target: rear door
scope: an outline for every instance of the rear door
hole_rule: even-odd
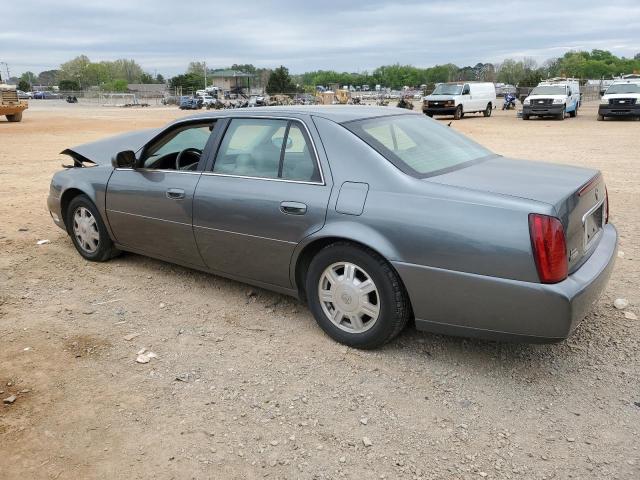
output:
[[[194,232],[198,248],[206,264],[210,269],[239,277],[291,289],[289,270],[293,250],[303,238],[320,229],[324,225],[327,206],[331,190],[331,183],[315,147],[315,139],[305,123],[297,119],[263,118],[234,118],[227,121],[226,129],[215,156],[213,166],[204,172],[195,192],[194,207]]]
[[[215,123],[211,120],[181,124],[171,128],[154,139],[140,153],[139,168],[118,168],[114,170],[107,187],[106,198],[107,217],[117,242],[126,249],[168,260],[200,267],[204,264],[197,250],[192,228],[193,202],[194,193],[208,154],[207,146],[211,147],[211,133]],[[176,163],[182,151],[181,164],[178,169]]]

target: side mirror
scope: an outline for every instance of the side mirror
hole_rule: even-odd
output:
[[[114,156],[112,160],[112,164],[114,168],[135,168],[137,159],[136,160],[135,152],[129,150],[119,152]]]

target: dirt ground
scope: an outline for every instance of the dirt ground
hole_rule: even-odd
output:
[[[174,107],[132,110],[32,101],[22,123],[0,122],[0,399],[16,395],[14,404],[0,406],[0,477],[10,479],[335,479],[478,479],[640,479],[640,324],[634,314],[640,314],[640,178],[639,157],[640,121],[596,121],[596,104],[586,104],[576,119],[520,121],[513,112],[496,111],[491,119],[473,116],[451,124],[499,154],[599,168],[604,172],[610,197],[611,218],[619,230],[621,254],[606,292],[571,338],[554,345],[507,344],[433,335],[410,328],[383,349],[367,352],[339,346],[322,333],[303,304],[277,294],[128,253],[105,264],[84,262],[64,232],[54,225],[45,206],[50,178],[65,159],[57,154],[65,147],[140,128],[153,127],[185,114]],[[136,364],[136,353],[144,347],[159,355],[147,364]],[[615,298],[626,298],[630,303],[625,311],[613,308]]]

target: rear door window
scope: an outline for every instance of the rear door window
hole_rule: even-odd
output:
[[[320,182],[320,175],[316,160],[310,147],[310,141],[299,122],[275,119],[259,119],[248,118],[231,120],[216,156],[213,172],[228,175],[272,179],[312,182]]]

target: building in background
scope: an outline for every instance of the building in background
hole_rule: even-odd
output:
[[[214,71],[210,76],[212,79],[211,86],[216,87],[225,93],[237,94],[238,95],[245,95],[250,92],[253,75],[237,70],[226,69]]]

